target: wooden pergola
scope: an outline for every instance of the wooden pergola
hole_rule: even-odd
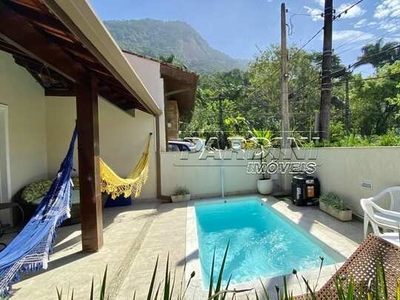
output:
[[[99,136],[98,99],[99,95],[126,112],[135,108],[154,115],[160,114],[157,109],[144,100],[96,48],[54,0],[1,0],[0,5],[0,49],[13,55],[15,63],[25,68],[43,86],[46,96],[76,96],[78,139],[78,147],[82,241],[83,251],[98,251],[103,243],[103,226],[99,171]],[[110,47],[118,47],[114,44],[110,43]],[[132,76],[136,75],[132,70]],[[141,92],[146,91],[145,87]]]
[[[161,63],[160,70],[161,76],[164,80],[164,95],[166,101],[170,99],[176,99],[179,107],[179,110],[182,116],[186,121],[190,121],[192,117],[194,109],[195,103],[197,84],[199,76],[196,73],[185,70],[182,70],[176,67],[170,65],[166,63]]]

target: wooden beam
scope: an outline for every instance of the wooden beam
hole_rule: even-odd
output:
[[[4,40],[0,39],[0,50],[1,50],[14,55],[20,55],[18,56],[29,57],[26,54],[14,47],[5,42]]]
[[[14,1],[10,1],[6,4],[13,10],[17,13],[25,17],[30,19],[36,23],[40,26],[51,29],[56,30],[60,32],[65,32],[67,30],[63,23],[57,19],[49,16],[46,11],[42,11],[36,7],[31,7]]]
[[[23,17],[15,13],[6,3],[7,2],[0,1],[0,38],[1,38],[19,50],[29,55],[70,80],[73,82],[79,82],[85,73],[84,68],[62,51],[62,48],[55,44],[49,42],[45,37],[32,27],[30,23]]]
[[[29,58],[24,57],[16,55],[14,55],[14,59],[15,63],[24,68],[36,79],[45,90],[45,95],[50,97],[50,95],[54,96],[56,94],[49,93],[49,90],[57,90],[70,91],[73,90],[74,84],[69,82],[65,78],[61,76],[57,73],[51,70],[45,68],[45,66],[38,62]],[[50,77],[55,81],[52,81],[50,86],[43,81],[41,74],[45,74]],[[75,93],[71,94],[69,91],[70,96],[75,96]]]
[[[178,94],[190,91],[193,89],[191,88],[182,88],[184,89],[180,89],[168,92],[165,93],[165,97],[167,97]]]
[[[161,63],[160,68],[160,73],[162,78],[169,78],[173,80],[182,82],[190,86],[191,87],[195,87],[197,83],[198,77],[198,75],[194,73],[186,71],[181,70],[175,67],[173,67],[164,63]]]
[[[73,97],[77,95],[76,91],[69,89],[62,89],[48,88],[44,88],[45,92],[45,96],[65,97]]]
[[[81,227],[82,233],[82,247],[84,252],[94,252],[99,250],[103,244],[103,226],[102,205],[100,184],[99,165],[99,131],[98,108],[98,84],[97,79],[92,75],[87,75],[83,80],[82,84],[77,87],[76,103],[77,109],[78,147],[79,169],[80,197]]]

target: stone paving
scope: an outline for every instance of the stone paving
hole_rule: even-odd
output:
[[[80,224],[59,228],[58,233],[57,244],[51,258],[48,270],[30,275],[25,276],[23,280],[13,286],[13,294],[12,299],[57,299],[56,288],[63,290],[64,296],[74,290],[74,299],[89,299],[91,281],[94,277],[97,293],[105,269],[107,266],[107,291],[111,300],[131,299],[136,291],[136,299],[146,299],[147,293],[157,257],[159,258],[156,281],[158,283],[164,280],[167,256],[169,255],[170,265],[175,275],[175,288],[179,290],[186,260],[188,261],[187,273],[193,271],[190,267],[196,260],[194,255],[187,256],[187,218],[191,205],[187,207],[186,203],[178,204],[162,204],[157,201],[134,201],[133,205],[127,207],[109,208],[104,210],[104,245],[100,252],[89,254],[81,252],[80,235]],[[343,223],[335,220],[319,210],[315,207],[295,207],[289,202],[277,200],[269,196],[266,200],[272,207],[324,242],[343,255],[348,257],[362,240],[362,224],[358,221]],[[204,299],[204,293],[199,282],[200,274],[197,273],[189,291],[188,299]],[[319,282],[322,284],[334,270],[323,272]],[[294,286],[294,278],[288,277],[289,283],[293,285],[295,292],[300,293],[299,287]],[[268,285],[272,289],[277,281],[270,280]],[[245,294],[236,298],[245,298]],[[315,283],[315,278],[310,281]],[[10,234],[4,238],[10,238]]]

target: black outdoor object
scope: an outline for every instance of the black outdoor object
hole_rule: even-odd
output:
[[[318,204],[318,199],[320,195],[320,184],[318,178],[314,178],[313,176],[307,175],[297,175],[293,177],[291,185],[291,194],[293,203],[297,206],[314,205]]]

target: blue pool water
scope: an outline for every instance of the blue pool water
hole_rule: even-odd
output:
[[[266,204],[255,198],[248,198],[240,201],[217,202],[207,204],[201,203],[195,203],[199,248],[199,254],[203,277],[203,283],[205,288],[209,281],[214,249],[216,253],[216,270],[215,279],[217,278],[227,243],[230,243],[224,274],[225,282],[232,275],[232,283],[239,283],[264,277],[273,277],[291,273],[293,269],[300,270],[319,268],[321,261],[320,256],[324,257],[323,266],[337,262],[332,257],[328,255],[314,238],[302,231],[294,224],[276,212]]]

